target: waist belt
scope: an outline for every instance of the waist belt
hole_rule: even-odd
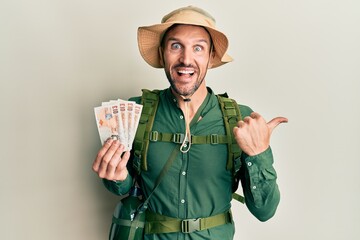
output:
[[[208,217],[203,218],[191,219],[179,219],[166,216],[147,211],[146,213],[145,230],[145,234],[171,233],[175,232],[190,233],[195,231],[199,231],[226,224],[232,222],[232,216],[230,210],[223,213]]]

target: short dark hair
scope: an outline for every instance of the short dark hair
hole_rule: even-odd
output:
[[[163,50],[165,46],[164,47],[165,41],[165,37],[169,31],[170,31],[176,27],[180,25],[184,25],[182,24],[175,24],[171,25],[161,36],[160,41],[160,46]],[[213,43],[211,35],[208,30],[204,27],[202,26],[198,26],[201,27],[208,33],[210,40],[210,53],[213,49]],[[193,25],[196,26],[198,25]]]

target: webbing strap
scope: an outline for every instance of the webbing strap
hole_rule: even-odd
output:
[[[232,198],[244,204],[245,202],[245,198],[242,196],[234,192],[233,194],[232,192]]]
[[[241,120],[241,114],[237,103],[233,100],[227,97],[227,93],[222,95],[217,95],[221,109],[222,109],[226,134],[228,141],[228,154],[227,169],[229,170],[233,169],[233,170],[237,171],[239,166],[233,166],[235,165],[239,165],[241,161],[234,163],[234,160],[239,158],[241,154],[241,150],[238,145],[236,141],[233,133],[233,129],[237,124],[237,122]]]
[[[233,181],[232,192],[233,190],[232,198],[244,204],[245,200],[244,197],[234,192],[237,190],[239,183],[238,171],[240,170],[241,166],[241,150],[236,141],[233,132],[234,128],[241,119],[241,115],[239,107],[235,100],[228,98],[228,95],[226,93],[221,95],[217,95],[221,109],[222,109],[226,134],[228,138],[228,154],[227,169],[232,171],[233,177]]]
[[[133,222],[133,221],[127,219],[123,219],[117,218],[114,216],[113,215],[112,222],[113,223],[114,223],[118,225],[130,227],[134,225]],[[145,224],[145,222],[143,221],[139,221],[139,225],[138,223],[137,227],[144,228]]]
[[[152,211],[147,211],[146,214],[145,230],[145,234],[151,234],[168,233],[175,232],[190,233],[196,231],[200,231],[232,222],[232,216],[230,210],[223,213],[208,217],[203,218],[189,219],[179,219],[166,216],[151,212]]]
[[[144,89],[141,91],[143,92],[141,104],[143,105],[142,113],[139,121],[139,125],[135,136],[134,143],[134,167],[138,174],[140,174],[141,170],[147,170],[147,153],[149,142],[147,139],[152,128],[159,100],[158,94],[159,90],[155,90],[151,91]]]
[[[160,133],[156,131],[151,131],[149,135],[147,140],[149,140],[153,142],[158,142],[156,141],[163,142],[167,142],[182,143],[183,140],[185,136],[183,133]],[[228,143],[228,139],[226,135],[210,134],[211,135],[201,136],[197,136],[191,135],[191,144],[226,144]]]
[[[137,229],[145,224],[144,222],[140,220],[140,215],[138,212],[135,217],[133,221],[133,224],[131,225],[128,237],[128,240],[132,240],[135,239],[136,231]]]

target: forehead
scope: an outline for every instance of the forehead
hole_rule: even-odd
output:
[[[168,30],[165,34],[163,39],[166,43],[169,39],[175,38],[179,40],[186,39],[195,39],[208,42],[209,43],[211,42],[211,38],[209,33],[208,32],[205,28],[201,26],[191,25],[184,25],[176,24],[178,25],[174,25],[168,29]]]

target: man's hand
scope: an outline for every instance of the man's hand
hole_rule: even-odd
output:
[[[130,152],[128,151],[124,152],[125,147],[117,140],[108,139],[103,146],[99,151],[95,160],[92,167],[95,172],[97,173],[100,178],[104,178],[108,180],[117,180],[121,181],[125,180],[128,174],[128,171],[126,167],[128,161],[130,157]]]
[[[244,152],[250,156],[256,155],[264,151],[269,147],[270,143],[270,138],[271,134],[275,127],[277,127],[280,123],[284,123],[288,122],[288,119],[283,117],[277,117],[266,123],[265,119],[259,114],[254,112],[247,116],[243,120],[238,122],[237,127],[234,127],[233,131],[237,142],[239,146]]]

